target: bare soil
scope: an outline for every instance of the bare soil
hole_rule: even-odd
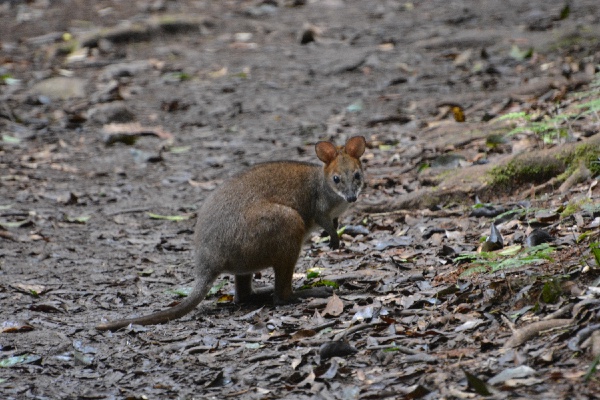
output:
[[[362,399],[401,398],[479,398],[488,390],[493,398],[592,399],[600,393],[600,375],[589,370],[600,353],[598,279],[600,274],[589,245],[598,241],[598,180],[593,174],[585,174],[562,194],[554,184],[527,199],[531,185],[500,193],[487,193],[485,200],[524,212],[497,222],[506,246],[524,246],[534,227],[550,232],[555,248],[550,259],[478,275],[460,275],[473,265],[454,258],[477,249],[481,238],[489,235],[492,218],[471,215],[474,193],[438,199],[427,208],[399,209],[387,206],[400,196],[419,197],[420,190],[437,187],[440,175],[465,174],[476,164],[496,165],[514,154],[595,137],[600,129],[594,114],[570,122],[567,136],[550,145],[534,134],[515,135],[491,149],[488,138],[507,126],[488,122],[499,115],[520,111],[543,118],[591,88],[600,64],[600,6],[597,0],[582,0],[569,3],[541,1],[362,1],[358,0],[288,1],[38,1],[0,1],[0,394],[3,399],[285,398]],[[318,231],[304,249],[296,269],[295,289],[321,278],[307,279],[307,270],[320,267],[322,278],[339,284],[335,297],[278,307],[232,304],[232,277],[222,276],[213,294],[194,313],[166,325],[129,328],[113,333],[94,330],[103,321],[144,314],[170,306],[191,283],[193,213],[209,192],[246,166],[276,159],[315,161],[314,142],[325,139],[340,143],[357,134],[366,136],[369,148],[363,158],[370,179],[359,205],[339,221],[347,226],[341,250],[331,251]],[[525,334],[515,330],[547,317],[567,322]],[[254,277],[257,287],[273,284],[271,270]],[[571,214],[561,213],[572,202],[582,205]]]

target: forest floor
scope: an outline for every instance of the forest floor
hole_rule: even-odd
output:
[[[596,1],[415,1],[307,0],[197,1],[0,1],[0,396],[4,399],[190,399],[195,398],[292,399],[462,399],[477,398],[592,399],[600,395],[600,197],[600,4]],[[335,284],[334,296],[283,306],[234,305],[232,276],[222,276],[198,310],[168,324],[99,332],[98,323],[162,310],[181,298],[194,283],[191,267],[194,213],[205,197],[229,177],[255,163],[278,159],[317,161],[313,148],[318,139],[342,143],[353,135],[365,135],[368,147],[363,159],[368,183],[356,206],[341,217],[343,248],[331,251],[320,231],[305,245],[294,274],[294,285]],[[271,269],[255,276],[256,287],[273,283]]]

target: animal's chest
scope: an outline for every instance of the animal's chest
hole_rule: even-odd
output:
[[[349,208],[350,204],[346,202],[341,202],[341,203],[337,205],[330,211],[329,215],[331,219],[337,218]]]

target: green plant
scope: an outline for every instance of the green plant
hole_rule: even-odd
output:
[[[512,113],[521,115],[514,115],[510,118],[504,118],[507,119],[521,119],[520,124],[508,132],[506,136],[511,136],[520,133],[525,133],[530,132],[535,134],[541,138],[545,144],[551,144],[569,136],[569,129],[564,125],[568,126],[569,118],[573,118],[573,114],[563,113],[558,113],[553,116],[546,115],[540,116],[536,116],[524,113]]]
[[[472,265],[461,274],[461,278],[478,273],[488,272],[492,273],[503,270],[520,267],[531,264],[539,264],[553,259],[549,256],[556,250],[550,244],[546,243],[537,246],[525,249],[518,245],[508,247],[502,250],[495,252],[482,252],[478,254],[463,254],[453,260],[454,262],[467,260]]]
[[[600,243],[596,242],[592,242],[594,243],[590,243],[590,249],[593,255],[597,265],[600,266]]]
[[[582,116],[586,115],[593,114],[600,120],[600,114],[599,116],[600,106],[600,73],[597,73],[594,81],[590,85],[590,89],[586,91],[576,93],[576,98],[580,100],[589,99],[589,101],[574,105],[575,108],[584,110],[578,115]]]
[[[589,90],[574,93],[573,97],[578,100],[584,100],[589,99],[586,102],[572,105],[577,110],[582,110],[577,113],[563,111],[566,104],[565,102],[558,103],[553,116],[548,113],[535,115],[524,111],[518,112],[512,112],[499,117],[495,120],[500,121],[515,121],[516,126],[506,133],[507,137],[520,133],[526,133],[530,132],[537,135],[547,144],[557,143],[560,139],[567,138],[572,132],[570,121],[592,114],[600,121],[600,74],[599,72],[589,86]]]

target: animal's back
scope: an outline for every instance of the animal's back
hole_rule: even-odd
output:
[[[307,163],[282,161],[258,164],[243,172],[234,176],[215,190],[203,203],[199,211],[200,215],[211,219],[216,215],[226,220],[245,210],[248,206],[264,201],[288,206],[302,212],[311,201],[319,183],[318,177],[322,170],[318,165]]]
[[[226,270],[233,273],[243,270],[260,270],[268,266],[270,255],[282,239],[281,234],[294,225],[294,234],[298,234],[300,241],[314,225],[313,216],[318,188],[322,180],[322,169],[319,165],[299,162],[270,162],[257,165],[233,177],[218,188],[204,201],[199,210],[195,242],[202,245],[197,246],[197,257],[224,265]]]

